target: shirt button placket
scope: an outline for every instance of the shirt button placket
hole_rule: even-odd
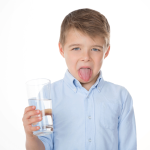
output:
[[[89,119],[91,119],[91,116],[88,116]],[[87,140],[90,142],[91,142],[91,139]],[[87,100],[89,97],[90,96],[87,96]]]

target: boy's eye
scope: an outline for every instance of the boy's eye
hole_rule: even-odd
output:
[[[79,49],[77,48],[73,48],[72,50]]]
[[[73,48],[72,50],[78,49],[78,46],[77,48]],[[98,50],[99,51],[101,50],[94,48],[92,48]]]
[[[94,48],[92,48],[98,50],[99,51],[101,50]]]

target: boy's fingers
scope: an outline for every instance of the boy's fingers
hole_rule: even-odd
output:
[[[35,105],[33,109],[33,106],[29,106],[25,108],[24,113],[22,120],[22,121],[27,118],[27,116],[28,112],[29,112],[35,109],[36,108]]]
[[[40,130],[36,128],[40,126],[33,127],[32,125],[29,125],[27,126],[28,130],[32,132],[33,131],[35,131]]]
[[[43,120],[42,119],[40,116],[41,119],[38,119],[40,118],[36,116],[38,115],[33,115],[35,116],[31,116],[31,118],[27,120],[27,124],[29,125],[33,124],[31,125],[35,125],[39,122]]]
[[[33,110],[37,107],[33,106],[29,106],[25,108],[24,113],[25,114],[29,111]],[[34,107],[34,108],[33,109],[33,107]]]
[[[40,110],[38,111],[41,111],[37,114],[31,116],[31,118],[38,117],[43,117],[42,111]]]
[[[32,123],[32,125],[35,125],[39,122],[34,122],[36,123]]]
[[[52,109],[49,109],[39,110],[39,113],[35,112],[38,111],[34,109],[36,108],[35,105],[33,109],[33,106],[29,106],[25,108],[24,118],[23,116],[24,119],[29,119],[35,117],[42,117],[46,115],[51,115],[52,117]]]
[[[27,119],[29,119],[33,117],[39,117],[37,115],[41,114],[42,113],[37,113],[37,110],[30,110],[32,111],[28,111],[25,115],[24,113],[24,118]],[[39,111],[40,111],[40,110],[39,109]]]

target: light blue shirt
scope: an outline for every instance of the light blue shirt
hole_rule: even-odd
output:
[[[43,143],[45,147],[45,150],[137,150],[136,125],[132,98],[130,94],[125,87],[103,80],[101,69],[98,79],[88,92],[73,75],[72,75],[67,68],[64,78],[55,82],[51,86],[52,105],[53,125],[53,133],[46,136],[37,136]]]

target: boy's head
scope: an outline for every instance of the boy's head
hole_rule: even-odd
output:
[[[101,68],[104,59],[108,56],[110,49],[110,27],[108,22],[104,15],[94,10],[86,8],[87,9],[79,9],[72,12],[67,15],[64,19],[62,23],[61,28],[60,37],[58,45],[59,45],[59,50],[61,54],[65,59],[69,71],[86,89],[90,89],[90,87],[94,84],[97,79],[99,71]],[[89,67],[91,68],[89,69],[79,69],[84,66]],[[77,44],[79,45],[74,45]]]

